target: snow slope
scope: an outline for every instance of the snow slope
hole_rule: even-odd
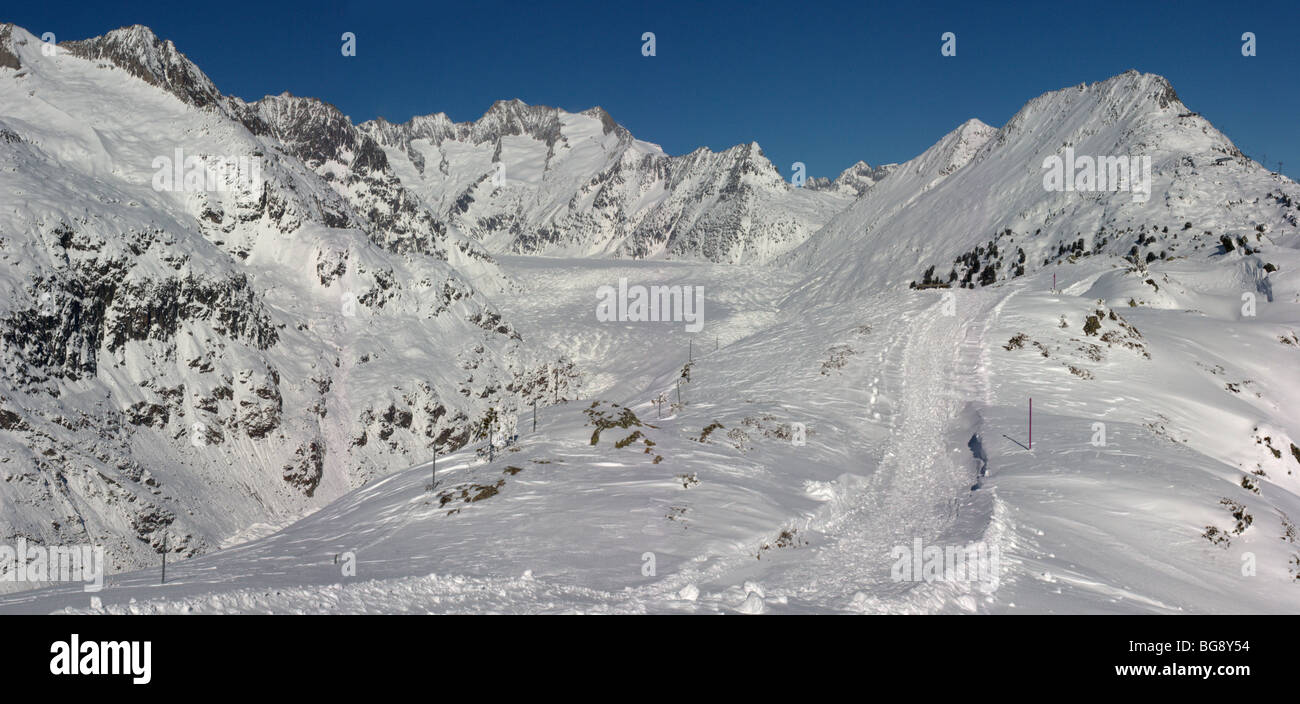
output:
[[[976,290],[956,291],[954,315],[946,315],[942,291],[894,290],[867,295],[854,304],[780,309],[779,300],[798,281],[791,272],[682,263],[507,258],[502,263],[528,291],[511,306],[541,332],[566,321],[563,333],[577,362],[606,365],[583,399],[540,408],[536,433],[525,415],[519,444],[490,461],[468,450],[440,459],[433,493],[426,464],[372,483],[269,537],[168,566],[168,585],[157,585],[157,570],[115,576],[95,598],[69,586],[26,592],[0,599],[0,611],[579,613],[1035,612],[1282,613],[1300,608],[1292,561],[1300,552],[1284,526],[1300,511],[1295,457],[1275,457],[1256,437],[1285,448],[1295,437],[1296,346],[1279,342],[1274,332],[1300,330],[1294,284],[1287,282],[1288,307],[1269,308],[1255,320],[1121,303],[1131,295],[1121,269],[1094,260],[1061,266],[1062,292],[1053,293],[1046,273]],[[703,284],[709,302],[707,332],[696,335],[682,406],[657,412],[650,400],[665,390],[673,403],[690,336],[676,323],[597,323],[592,290],[621,276],[633,281]],[[892,551],[919,538],[927,545],[996,544],[1001,556],[997,583],[894,581]],[[1157,275],[1201,283],[1204,297],[1219,263],[1179,261]],[[597,412],[631,410],[644,425],[604,429],[592,446],[591,403]],[[1091,336],[1081,327],[1100,304],[1118,313]],[[1239,535],[1224,499],[1239,502],[1254,519]],[[356,576],[344,576],[336,555],[355,553]],[[1034,398],[1033,450],[1027,450],[1027,398]],[[1107,423],[1107,446],[1091,444],[1097,421]],[[1202,537],[1209,524],[1230,536],[1226,545]],[[791,425],[807,426],[807,444],[791,444]],[[1241,574],[1245,553],[1255,555],[1257,575]],[[1119,317],[1141,337],[1101,337],[1125,331]],[[1260,494],[1239,485],[1249,474]],[[1006,350],[1021,332],[1030,341]]]

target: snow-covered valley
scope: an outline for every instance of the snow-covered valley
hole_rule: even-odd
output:
[[[440,459],[434,492],[427,463],[374,481],[273,535],[170,565],[165,586],[154,568],[109,577],[104,591],[86,595],[78,585],[14,594],[0,601],[0,610],[27,612],[889,612],[1286,612],[1300,607],[1288,522],[1300,512],[1294,456],[1275,457],[1257,438],[1285,448],[1290,437],[1275,423],[1294,409],[1297,348],[1276,338],[1300,325],[1295,316],[1243,321],[1181,308],[1130,307],[1122,302],[1146,285],[1112,266],[1061,266],[1062,291],[1053,294],[1048,271],[1004,286],[960,293],[948,316],[939,290],[868,295],[839,305],[781,308],[791,277],[757,269],[671,262],[612,262],[516,258],[501,261],[527,292],[508,305],[527,321],[522,334],[547,336],[580,366],[600,368],[583,399],[539,406],[537,430],[522,416],[519,441],[491,461],[467,449]],[[598,324],[593,314],[592,290],[621,277],[705,286],[712,339],[696,334],[689,382],[681,384],[682,404],[657,410],[652,400],[665,391],[674,405],[690,337],[677,323]],[[929,546],[986,543],[1001,553],[997,582],[897,581],[891,550],[919,539]],[[1207,268],[1182,262],[1154,276],[1201,283],[1202,306],[1211,292]],[[615,417],[625,408],[639,421],[603,430],[592,445],[593,418]],[[1133,347],[1099,341],[1125,322],[1141,332]],[[1225,500],[1240,502],[1255,520],[1238,536]],[[1092,336],[1080,331],[1099,305],[1118,314]],[[1221,527],[1231,540],[1220,546],[1202,536],[1208,525]],[[1242,576],[1242,555],[1257,557],[1258,575]],[[1029,397],[1035,404],[1032,450],[1027,449]],[[806,445],[791,442],[793,423],[806,425]],[[1106,446],[1094,446],[1095,422],[1106,423]],[[345,576],[339,555],[355,556],[355,575]],[[1244,476],[1257,477],[1258,494],[1240,486]]]
[[[0,584],[0,613],[481,613],[1295,613],[1300,603],[1300,233],[1297,184],[1256,164],[1179,99],[1164,78],[1135,72],[1038,96],[1000,129],[971,119],[910,162],[873,169],[861,162],[835,181],[792,187],[754,144],[674,156],[630,134],[599,107],[577,113],[503,100],[472,124],[432,115],[403,124],[351,122],[329,104],[285,94],[251,102],[224,95],[172,45],[135,26],[46,55],[35,35],[0,25],[0,354],[0,541],[104,546],[111,571],[99,593],[77,584]],[[1149,158],[1148,191],[1045,190],[1042,163],[1064,151]],[[602,320],[597,302],[621,283],[702,289],[699,332],[684,321]],[[199,192],[156,188],[153,161],[175,153],[261,158],[258,177]],[[989,556],[972,579],[925,567],[931,551],[972,546]],[[518,438],[488,452],[488,437],[504,430]],[[164,543],[170,556],[164,585],[156,561]]]

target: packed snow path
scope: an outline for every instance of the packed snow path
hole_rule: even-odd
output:
[[[958,454],[965,448],[953,448],[954,440],[969,437],[975,429],[961,426],[965,405],[984,393],[986,372],[972,356],[980,351],[987,313],[999,294],[969,293],[961,297],[961,314],[946,315],[943,300],[897,323],[900,329],[888,331],[889,346],[879,370],[883,382],[896,391],[899,409],[890,422],[889,441],[871,478],[813,526],[830,540],[807,564],[787,576],[803,582],[796,590],[798,597],[828,608],[841,608],[849,601],[855,609],[888,612],[913,611],[944,606],[945,595],[937,595],[925,582],[893,581],[891,551],[898,546],[911,547],[918,538],[926,545],[942,546],[961,509],[985,511],[981,519],[987,522],[989,503],[969,500],[975,477],[969,455]]]
[[[925,545],[966,544],[972,539],[949,535],[962,517],[960,535],[980,535],[993,516],[991,496],[972,497],[972,483],[979,478],[965,444],[975,431],[967,403],[983,403],[987,396],[984,335],[989,325],[989,316],[1006,292],[958,292],[950,300],[935,292],[934,303],[907,315],[885,316],[870,336],[880,344],[845,369],[862,399],[855,432],[865,434],[869,425],[887,425],[887,441],[876,446],[870,456],[862,458],[861,475],[847,474],[840,478],[838,494],[801,527],[812,549],[796,555],[770,557],[780,565],[776,570],[764,570],[748,552],[714,564],[707,570],[686,570],[664,583],[670,589],[699,584],[719,587],[745,582],[770,600],[791,611],[842,610],[890,612],[942,610],[959,598],[964,609],[974,608],[966,585],[893,580],[891,550],[921,540]]]

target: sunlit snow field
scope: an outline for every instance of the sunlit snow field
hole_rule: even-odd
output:
[[[1224,279],[1225,267],[1179,260],[1156,266],[1144,277],[1096,260],[978,290],[893,291],[826,303],[794,293],[799,277],[783,270],[664,262],[618,262],[504,257],[502,267],[522,285],[517,297],[497,303],[513,311],[523,337],[563,350],[586,372],[581,399],[539,407],[536,433],[529,413],[519,417],[520,440],[490,462],[468,448],[438,460],[438,486],[430,493],[428,464],[378,479],[274,534],[169,566],[165,586],[156,569],[111,576],[98,595],[70,586],[6,595],[0,607],[5,612],[597,612],[1294,612],[1300,605],[1293,560],[1300,546],[1286,539],[1285,523],[1300,515],[1296,457],[1274,455],[1258,438],[1285,449],[1284,437],[1266,418],[1296,418],[1300,349],[1278,339],[1300,328],[1293,285],[1260,302],[1257,318],[1237,315],[1239,282]],[[704,329],[690,336],[682,323],[602,323],[595,320],[596,290],[624,276],[632,283],[704,286]],[[894,580],[894,549],[916,542],[942,547],[980,543],[999,552],[995,581]],[[642,425],[604,429],[594,446],[588,408],[632,411]],[[678,406],[657,409],[651,400],[665,392],[673,405],[688,353],[694,357]],[[1121,321],[1138,330],[1130,346],[1099,341]],[[1082,333],[1085,318],[1100,308],[1117,313],[1093,336]],[[1254,522],[1239,536],[1225,498],[1244,506]],[[1201,534],[1217,525],[1231,542],[1217,546]],[[344,576],[338,555],[355,555],[355,576]],[[789,436],[794,422],[807,427],[803,446]],[[1095,446],[1097,421],[1105,424],[1106,445]],[[642,434],[621,449],[614,445],[636,431]],[[1032,451],[1027,412],[1034,403]],[[1248,473],[1259,494],[1240,485]],[[1242,574],[1252,554],[1257,574]],[[1157,299],[1146,277],[1162,283]],[[1300,259],[1276,260],[1287,271]]]

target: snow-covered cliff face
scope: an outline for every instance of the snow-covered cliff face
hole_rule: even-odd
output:
[[[1131,71],[1105,81],[1047,93],[1029,102],[1000,130],[971,120],[884,178],[783,261],[816,272],[817,285],[807,289],[824,298],[891,286],[936,282],[971,287],[1014,278],[1070,258],[1107,254],[1126,259],[1137,268],[1157,258],[1210,255],[1222,251],[1221,238],[1244,239],[1252,251],[1297,242],[1296,184],[1250,160],[1206,120],[1183,105],[1165,78]],[[1123,190],[1090,190],[1079,170],[1110,177],[1114,157],[1122,157],[1132,173]],[[1072,177],[1049,190],[1044,163],[1056,156]],[[1241,266],[1260,270],[1268,262],[1250,255]],[[1077,162],[1074,170],[1063,164],[1070,156]],[[1108,160],[1104,169],[1095,168],[1103,157]],[[1149,183],[1142,175],[1149,164]],[[1238,242],[1234,257],[1244,252]]]
[[[280,521],[318,506],[377,475],[426,460],[436,450],[463,446],[490,406],[506,414],[537,395],[551,398],[551,384],[577,384],[565,363],[525,350],[512,325],[489,298],[513,286],[479,245],[451,230],[399,181],[376,142],[324,102],[281,95],[250,104],[221,94],[173,45],[136,26],[43,52],[40,40],[19,27],[0,27],[0,363],[0,543],[25,537],[44,544],[102,543],[118,568],[150,562],[166,528],[171,548],[186,554],[206,551],[254,523]]]
[[[421,196],[437,214],[493,251],[550,255],[688,258],[730,263],[762,263],[797,246],[856,195],[852,186],[836,189],[797,188],[786,182],[756,144],[739,145],[719,153],[702,148],[682,156],[668,156],[656,145],[637,140],[599,107],[577,114],[515,101],[498,101],[478,122],[454,123],[441,114],[417,118],[398,126],[379,119],[360,126],[382,144],[402,182]]]

